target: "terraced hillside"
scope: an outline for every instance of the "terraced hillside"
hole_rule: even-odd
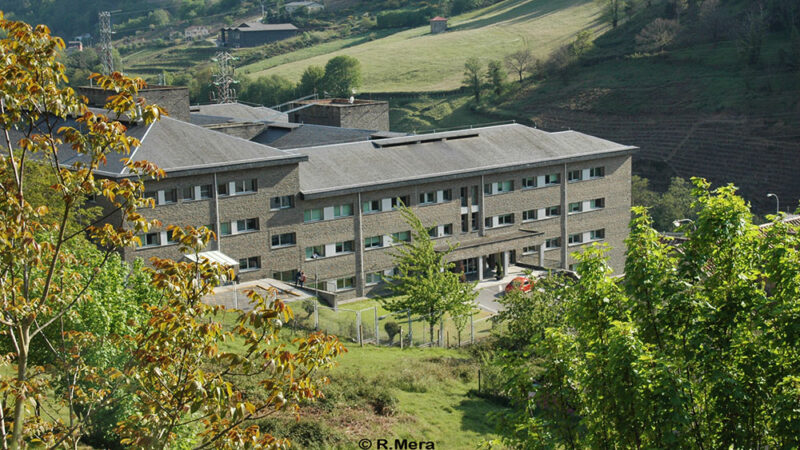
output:
[[[526,45],[530,46],[537,57],[544,58],[556,47],[572,39],[577,32],[588,29],[597,32],[602,31],[604,26],[599,20],[599,8],[593,0],[508,0],[486,8],[450,18],[449,32],[431,35],[427,26],[407,30],[367,42],[350,46],[346,43],[334,51],[325,54],[291,53],[242,67],[240,71],[254,77],[269,74],[278,74],[297,81],[303,70],[311,64],[322,65],[333,56],[344,54],[356,57],[361,61],[364,79],[363,92],[428,91],[454,89],[462,83],[464,61],[471,56],[479,57],[484,63],[491,59],[501,59],[506,55]],[[330,48],[337,48],[336,43],[331,43]]]

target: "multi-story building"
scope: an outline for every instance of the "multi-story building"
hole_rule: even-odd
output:
[[[210,247],[236,261],[240,281],[269,277],[290,281],[299,269],[331,296],[342,298],[365,295],[380,284],[380,275],[393,271],[392,247],[410,238],[409,228],[396,209],[400,203],[410,206],[430,230],[439,247],[457,246],[450,256],[460,270],[484,279],[493,267],[518,262],[547,267],[569,268],[574,262],[571,253],[592,242],[606,242],[611,245],[610,265],[619,272],[624,264],[624,246],[631,203],[631,147],[572,131],[551,133],[516,124],[285,150],[280,150],[169,118],[146,127],[132,126],[129,132],[143,142],[131,157],[153,161],[168,173],[166,179],[146,182],[147,192],[158,205],[142,214],[161,220],[165,226],[142,236],[143,247],[124,250],[124,258],[183,257],[166,232],[166,225],[208,225],[217,231],[218,240]],[[117,166],[104,169],[104,176],[124,177],[124,170]]]

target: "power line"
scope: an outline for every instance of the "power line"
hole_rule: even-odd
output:
[[[236,102],[236,92],[233,86],[237,83],[234,78],[234,67],[232,62],[237,59],[227,52],[220,52],[211,60],[217,63],[217,71],[215,72],[212,84],[213,89],[211,93],[212,101],[217,104],[228,103],[232,103]]]
[[[111,11],[101,11],[99,14],[99,31],[101,44],[100,45],[100,57],[103,68],[103,72],[105,75],[109,75],[114,71],[112,49],[112,36],[113,32],[111,26]]]

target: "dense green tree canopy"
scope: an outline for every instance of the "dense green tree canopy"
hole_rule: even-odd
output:
[[[631,224],[624,278],[611,278],[602,246],[594,246],[581,254],[578,269],[581,278],[575,285],[562,283],[534,292],[528,305],[510,303],[515,314],[505,314],[511,349],[503,364],[510,375],[509,392],[515,403],[515,413],[503,418],[505,442],[519,448],[755,448],[760,447],[793,448],[800,445],[800,334],[800,241],[797,230],[779,221],[764,229],[753,224],[749,206],[728,186],[712,190],[704,180],[695,180],[694,194],[697,219],[682,226],[689,240],[679,244],[665,242],[644,208],[636,208]],[[512,336],[517,329],[533,331]],[[538,314],[543,305],[549,314]]]
[[[360,86],[362,80],[360,62],[356,58],[345,55],[341,55],[333,58],[328,61],[325,66],[325,73],[322,80],[322,84],[329,95],[336,97],[346,98],[354,95],[354,91]]]

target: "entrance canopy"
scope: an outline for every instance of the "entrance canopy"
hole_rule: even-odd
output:
[[[198,258],[202,260],[206,260],[220,264],[227,267],[238,267],[239,263],[235,260],[231,258],[223,253],[219,251],[207,251],[196,254],[188,254],[184,255],[187,259],[193,262],[197,262]]]

